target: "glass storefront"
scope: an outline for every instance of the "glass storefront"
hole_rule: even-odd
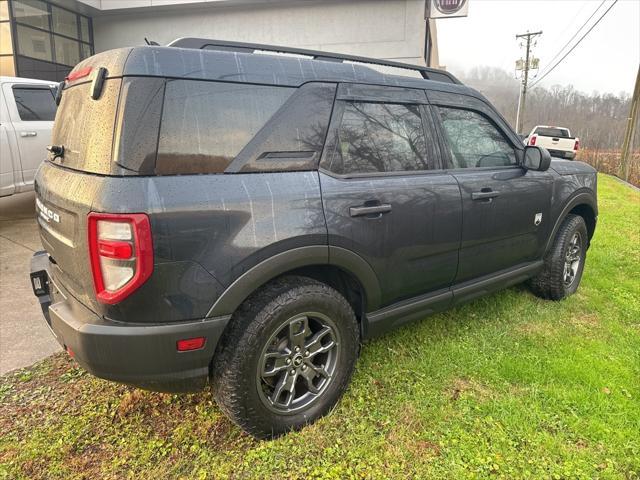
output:
[[[57,81],[61,81],[71,70],[73,66],[94,53],[92,25],[89,17],[44,0],[0,0],[0,62],[1,74]]]

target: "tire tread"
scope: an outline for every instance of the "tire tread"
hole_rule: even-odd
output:
[[[329,305],[337,303],[338,308],[349,313],[351,320],[348,330],[351,337],[346,341],[353,341],[358,351],[360,346],[359,329],[352,308],[344,297],[330,286],[310,278],[301,276],[285,276],[268,283],[252,294],[238,309],[232,317],[229,327],[220,340],[213,360],[212,383],[215,399],[222,410],[245,431],[258,438],[272,437],[289,429],[275,430],[262,421],[257,410],[246,401],[245,388],[249,388],[244,370],[245,353],[261,347],[261,334],[269,321],[276,313],[278,309],[304,295],[325,296]],[[349,367],[347,375],[342,376],[342,381],[338,388],[339,392],[343,392],[348,385],[355,361]]]

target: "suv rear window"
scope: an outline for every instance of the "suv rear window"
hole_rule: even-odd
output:
[[[22,121],[54,121],[56,110],[56,106],[52,90],[47,87],[43,88],[23,87],[13,87],[13,92],[19,116]]]
[[[52,144],[64,146],[64,154],[63,163],[65,167],[83,171],[101,174],[110,174],[115,166],[112,162],[112,144],[117,107],[122,79],[106,79],[99,99],[95,100],[91,99],[90,94],[91,83],[87,82],[65,87],[62,96],[52,133]]]
[[[166,86],[156,164],[156,174],[222,173],[241,150],[269,120],[294,92],[295,88],[187,80],[168,80]]]
[[[569,134],[568,130],[559,128],[551,128],[541,127],[536,129],[535,134],[542,136],[561,138],[569,138]]]

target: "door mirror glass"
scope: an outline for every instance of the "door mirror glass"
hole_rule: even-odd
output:
[[[548,170],[551,161],[551,157],[548,151],[543,148],[535,146],[526,146],[525,150],[523,166],[529,170],[540,171],[544,171]]]

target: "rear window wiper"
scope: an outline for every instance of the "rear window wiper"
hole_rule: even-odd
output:
[[[63,158],[64,156],[65,149],[63,145],[47,145],[46,150],[52,155],[52,159],[50,160],[54,161],[58,158]]]

